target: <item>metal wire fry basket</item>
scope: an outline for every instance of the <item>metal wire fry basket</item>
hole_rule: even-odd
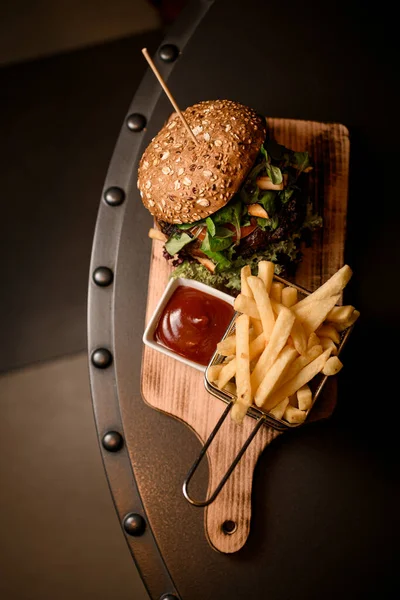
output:
[[[223,401],[227,406],[208,438],[191,468],[183,484],[183,494],[190,504],[200,507],[204,507],[210,504],[215,500],[231,474],[257,433],[261,426],[266,425],[282,432],[287,430],[294,429],[307,422],[310,413],[320,396],[328,377],[320,373],[309,382],[312,393],[312,407],[307,411],[304,423],[289,423],[283,419],[279,419],[255,406],[248,407],[247,415],[256,421],[256,425],[235,458],[217,487],[208,499],[200,501],[191,498],[188,491],[188,486],[207,450],[228,416],[237,398],[235,394],[225,389],[219,389],[217,385],[209,379],[209,367],[220,364],[226,359],[216,351],[206,369],[204,376],[204,384],[206,389],[210,394]],[[273,280],[297,289],[300,299],[313,293],[276,275]],[[353,324],[340,333],[340,342],[337,347],[337,357],[340,355],[355,324]],[[234,332],[236,319],[241,314],[236,311],[224,335],[223,340]]]

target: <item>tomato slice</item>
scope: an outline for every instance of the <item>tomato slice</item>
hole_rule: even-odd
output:
[[[203,241],[206,235],[207,230],[207,226],[203,226],[199,225],[201,226],[194,226],[194,227],[190,229],[190,231],[193,235],[197,235],[197,239],[200,241]],[[199,230],[200,228],[200,232]]]
[[[252,220],[250,224],[250,225],[242,227],[241,228],[241,238],[247,237],[249,235],[257,228],[257,224],[256,222]]]
[[[240,239],[242,239],[246,237],[252,233],[257,227],[257,223],[255,219],[251,219],[249,225],[241,227],[240,230]],[[234,226],[230,224],[227,224],[223,226],[235,232],[233,236],[233,240],[235,241],[237,236],[236,235],[236,230]]]
[[[257,223],[255,219],[251,219],[250,224],[246,226],[240,227],[240,239],[244,238],[251,234],[257,227]],[[195,236],[197,233],[197,238],[201,243],[205,237],[207,232],[207,228],[206,226],[195,226],[190,230]],[[229,229],[234,232],[232,239],[234,242],[236,239],[236,231],[235,227],[231,224],[225,224],[222,226]],[[198,233],[199,227],[201,227],[200,231]]]

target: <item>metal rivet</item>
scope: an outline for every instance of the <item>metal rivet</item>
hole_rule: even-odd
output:
[[[129,115],[126,120],[127,126],[131,131],[135,132],[139,132],[143,130],[146,126],[147,122],[145,117],[141,114],[137,113],[132,113],[134,114]]]
[[[146,523],[143,517],[136,513],[132,513],[127,515],[124,519],[123,524],[124,529],[129,535],[134,536],[141,536],[144,532],[146,527]]]
[[[120,188],[116,187],[111,187],[106,190],[104,194],[104,198],[107,204],[111,206],[118,206],[123,203],[124,199],[125,199],[125,195],[124,191]]]
[[[113,279],[113,272],[107,267],[97,267],[93,273],[93,280],[96,284],[96,285],[104,287],[108,286],[112,283]]]
[[[172,594],[165,594],[159,599],[162,600],[178,600],[177,596],[176,596]]]
[[[123,438],[121,434],[115,431],[109,431],[103,436],[102,440],[102,444],[105,449],[110,452],[117,452],[122,448],[123,444]]]
[[[178,58],[179,54],[179,50],[177,46],[172,44],[164,44],[159,50],[159,57],[165,62],[173,62]]]
[[[108,367],[112,362],[112,356],[111,352],[107,349],[103,348],[100,348],[95,350],[92,354],[91,358],[92,364],[96,367],[100,369],[104,369]]]

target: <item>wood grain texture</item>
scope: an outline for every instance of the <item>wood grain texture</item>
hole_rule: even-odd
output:
[[[268,122],[271,136],[281,143],[297,151],[309,151],[316,166],[311,174],[311,194],[318,212],[323,215],[324,228],[315,235],[312,248],[305,249],[304,258],[296,274],[296,283],[313,291],[343,265],[348,190],[349,148],[348,131],[343,125],[270,118]],[[190,426],[202,442],[206,440],[226,405],[205,392],[202,373],[145,346],[142,361],[142,396],[149,405],[174,416]],[[262,451],[279,433],[265,426],[258,433],[215,502],[205,509],[205,532],[212,547],[220,552],[234,553],[244,545],[250,532],[252,479],[255,465]],[[209,470],[210,471],[208,494],[214,490],[254,426],[254,420],[247,416],[241,426],[234,425],[228,417],[208,452]],[[162,256],[162,246],[158,241],[153,243],[148,292],[147,320],[149,320],[167,284],[171,268]],[[313,420],[329,416],[334,408],[336,397],[336,388],[333,384],[312,413]],[[233,534],[228,535],[223,532],[222,525],[225,520],[233,520],[237,526]],[[188,457],[188,470],[196,457]]]

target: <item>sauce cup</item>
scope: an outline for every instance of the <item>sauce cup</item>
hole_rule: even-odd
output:
[[[155,350],[160,352],[185,364],[201,371],[205,372],[207,366],[186,358],[177,353],[173,350],[165,346],[156,340],[155,335],[158,323],[169,301],[177,288],[181,286],[189,287],[224,301],[233,307],[234,302],[234,298],[228,294],[213,288],[203,283],[194,280],[182,278],[171,279],[166,287],[164,292],[160,299],[154,312],[147,325],[143,335],[143,343]]]

